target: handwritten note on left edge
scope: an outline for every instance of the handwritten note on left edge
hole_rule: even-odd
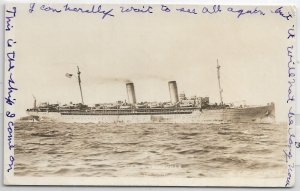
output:
[[[15,7],[10,7],[6,9],[5,14],[5,32],[8,37],[9,35],[9,37],[6,41],[5,45],[6,53],[6,62],[8,70],[4,72],[6,72],[8,77],[7,82],[7,95],[4,97],[6,109],[5,113],[5,117],[7,124],[7,144],[9,152],[8,160],[9,162],[7,167],[5,167],[8,173],[12,171],[14,166],[14,147],[13,138],[14,132],[13,134],[14,128],[14,118],[16,117],[15,113],[11,112],[12,109],[16,102],[15,96],[15,92],[18,90],[15,85],[16,83],[13,77],[14,73],[16,54],[15,50],[14,49],[14,45],[16,44],[16,40],[10,37],[13,32],[14,28],[14,24],[13,24],[17,14],[17,8]]]

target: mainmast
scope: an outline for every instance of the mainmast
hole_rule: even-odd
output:
[[[78,73],[77,71],[78,77],[78,81],[81,95],[81,99],[83,105],[84,103],[83,96],[81,84],[81,80],[80,75],[81,73],[78,66],[77,65]]]
[[[220,104],[223,105],[223,100],[222,93],[223,91],[221,87],[220,76],[220,67],[221,67],[218,62],[218,58],[217,60],[217,72],[218,80],[219,90],[220,100]]]
[[[34,101],[33,108],[36,109],[37,108],[37,104],[36,97],[33,95],[32,94]]]

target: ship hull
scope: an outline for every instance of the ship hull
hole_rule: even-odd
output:
[[[275,123],[275,109],[274,104],[264,106],[243,108],[231,108],[211,110],[196,110],[189,113],[178,113],[174,114],[170,113],[166,114],[128,114],[124,115],[114,114],[107,115],[103,114],[81,113],[70,113],[48,112],[42,112],[32,111],[26,112],[32,116],[38,116],[40,120],[51,120],[59,122],[74,123]]]

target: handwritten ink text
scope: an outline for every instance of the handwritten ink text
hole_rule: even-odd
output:
[[[15,82],[13,79],[13,72],[15,67],[16,53],[14,49],[13,48],[16,43],[15,39],[11,36],[13,28],[13,21],[16,16],[17,10],[16,6],[11,8],[12,9],[6,10],[6,23],[5,28],[6,34],[8,37],[5,45],[6,57],[5,62],[8,69],[7,70],[7,76],[9,76],[7,80],[7,96],[4,98],[6,102],[5,108],[6,112],[5,119],[9,122],[5,123],[7,124],[7,140],[8,148],[11,152],[9,155],[9,161],[8,165],[7,172],[10,172],[13,168],[14,164],[14,160],[13,151],[14,150],[13,137],[14,122],[13,121],[16,116],[16,114],[11,112],[10,110],[10,106],[14,105],[16,100],[14,97],[14,93],[18,90],[15,86]]]
[[[256,8],[252,10],[236,9],[232,7],[230,7],[226,10],[229,12],[235,13],[237,14],[237,18],[239,18],[244,15],[260,15],[264,16],[265,14],[264,12],[256,7]]]
[[[213,5],[212,9],[211,9],[207,7],[203,7],[202,12],[202,13],[206,13],[213,14],[218,13],[222,11],[221,8],[221,6],[219,5]]]
[[[192,14],[198,14],[195,8],[190,9],[188,8],[179,8],[175,10],[179,11],[177,12],[182,12]]]
[[[16,11],[17,13],[16,7],[12,7],[12,10],[6,10],[6,12],[8,16],[5,17],[6,23],[5,31],[6,29],[6,31],[10,31],[13,27],[13,25],[11,25],[11,20],[16,17]]]
[[[131,6],[132,7],[120,7],[121,11],[121,13],[128,13],[132,12],[139,13],[153,13],[153,7],[151,6],[142,6],[142,8],[139,8]]]
[[[289,12],[285,13],[284,13],[282,9],[284,8],[282,7],[277,8],[275,11],[273,11],[271,9],[271,13],[277,14],[282,17],[286,19],[287,20],[291,19],[292,17],[292,16]]]

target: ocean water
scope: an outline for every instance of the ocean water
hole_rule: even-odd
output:
[[[16,122],[15,127],[15,165],[14,170],[16,176],[50,176],[93,177],[156,177],[163,176],[172,177],[193,178],[210,177],[214,178],[231,177],[250,177],[277,178],[284,177],[286,171],[284,150],[287,144],[287,125],[271,124],[170,124],[87,124],[40,122]]]

